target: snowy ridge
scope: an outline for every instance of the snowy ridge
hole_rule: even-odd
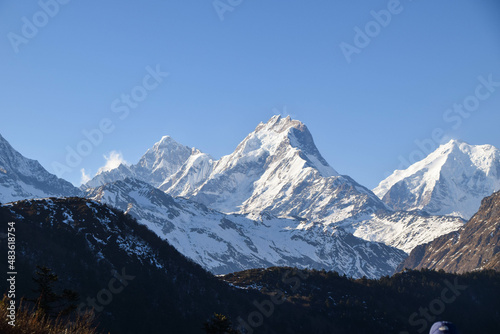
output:
[[[141,158],[137,164],[129,166],[121,164],[116,168],[109,171],[105,171],[97,174],[89,181],[85,184],[81,186],[82,190],[99,186],[129,177],[135,178],[151,184],[156,187],[160,186],[167,179],[179,171],[179,170],[190,157],[192,153],[192,149],[178,143],[169,136],[163,136],[160,141],[154,144]]]
[[[193,147],[191,155],[178,171],[159,186],[160,189],[173,196],[185,196],[193,191],[201,184],[205,181],[213,170],[214,162],[211,156],[198,150]]]
[[[159,142],[154,145],[152,149],[149,149],[139,161],[138,164],[134,165],[132,168],[137,176],[156,187],[160,185],[169,177],[177,172],[190,156],[192,151],[189,147],[179,144],[169,136],[164,136]]]
[[[124,179],[128,177],[136,176],[130,167],[122,163],[117,168],[107,171],[100,172],[85,184],[80,187],[82,190],[86,190],[88,188],[97,187],[118,180]]]
[[[406,256],[404,252],[380,243],[370,242],[358,238],[346,232],[342,228],[298,220],[279,218],[264,214],[256,219],[234,214],[228,215],[209,209],[203,205],[181,198],[175,199],[146,183],[132,179],[126,179],[87,191],[88,197],[113,206],[128,213],[171,244],[182,253],[215,274],[222,274],[246,269],[279,265],[334,270],[355,277],[378,277],[391,273]]]
[[[362,218],[350,223],[345,221],[343,224],[351,225],[345,229],[351,232],[356,236],[366,240],[381,242],[409,253],[419,245],[427,243],[445,234],[456,231],[463,227],[465,221],[455,217],[437,216],[433,216],[422,214],[414,212],[398,211],[396,212],[378,212],[369,216],[364,219]]]
[[[0,202],[4,203],[18,200],[54,196],[62,197],[67,196],[76,196],[82,194],[79,189],[75,187],[70,183],[50,173],[41,166],[38,161],[26,158],[18,152],[0,135]]]
[[[47,216],[44,223],[54,226],[62,224],[73,230],[75,235],[80,234],[85,235],[85,239],[89,248],[95,255],[98,261],[108,261],[103,254],[103,250],[111,239],[129,256],[138,259],[141,263],[145,263],[156,266],[158,268],[162,267],[157,258],[157,251],[147,242],[141,239],[129,231],[125,231],[122,225],[117,225],[115,219],[117,216],[110,208],[104,207],[98,202],[80,198],[60,199],[62,198],[39,198],[41,199],[26,200],[8,204],[3,206],[8,208],[12,207],[16,204],[34,206],[37,208],[37,215]],[[80,206],[83,202],[92,213],[91,217],[87,215],[87,210],[83,210]],[[24,218],[20,215],[20,219]]]
[[[397,170],[372,191],[387,204],[398,210],[423,210],[436,215],[446,215],[459,216],[468,220],[479,208],[481,200],[485,197],[500,189],[500,150],[490,145],[471,145],[455,140],[441,146],[427,157],[404,170]]]

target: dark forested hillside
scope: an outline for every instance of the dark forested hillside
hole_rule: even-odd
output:
[[[276,268],[250,270],[224,276],[222,280],[241,288],[256,289],[269,296],[285,294],[288,304],[294,305],[284,314],[277,314],[273,320],[284,323],[291,321],[296,323],[297,333],[306,333],[302,328],[316,328],[318,333],[428,333],[433,321],[444,319],[457,323],[462,333],[495,333],[500,327],[500,273],[493,271],[486,271],[457,275],[428,270],[403,272],[390,277],[383,277],[377,280],[359,279],[349,279],[334,272],[310,271],[276,267]]]
[[[201,333],[202,322],[215,312],[244,313],[246,301],[224,284],[196,264],[187,259],[145,227],[121,212],[95,202],[79,198],[59,199],[54,198],[18,202],[0,207],[1,232],[5,232],[7,222],[15,221],[17,245],[17,296],[33,296],[32,290],[35,286],[32,280],[37,264],[49,267],[59,276],[58,289],[68,288],[80,293],[80,302],[86,305],[81,309],[94,308],[100,328],[116,333]],[[0,271],[7,272],[6,261],[0,261]],[[0,285],[3,294],[6,289],[6,283],[3,279]],[[3,243],[1,249],[3,254],[7,254]],[[247,309],[252,305],[248,302]]]
[[[406,268],[413,269],[427,268],[437,270],[442,269],[448,272],[456,272],[460,273],[483,269],[489,269],[500,270],[500,192],[496,193],[483,199],[479,210],[466,224],[461,230],[444,235],[436,239],[429,243],[417,246],[410,254],[410,256],[399,266],[398,271],[402,270]]]
[[[17,282],[18,296],[34,297],[32,277],[38,264],[49,267],[58,275],[57,291],[67,288],[79,292],[81,309],[94,308],[100,330],[114,334],[165,333],[203,333],[203,323],[215,313],[226,314],[235,326],[248,333],[315,333],[421,333],[428,329],[431,319],[444,318],[456,322],[464,332],[493,332],[500,327],[500,274],[492,270],[460,275],[431,271],[408,271],[376,280],[361,279],[355,280],[339,275],[335,272],[298,270],[291,268],[256,269],[219,277],[213,276],[183,256],[174,248],[126,214],[96,202],[79,198],[58,199],[52,198],[17,202],[0,206],[0,233],[5,233],[7,222],[16,222]],[[0,239],[0,251],[6,255],[5,239]],[[0,261],[0,271],[7,272],[6,261]],[[2,292],[8,290],[3,279],[0,285]]]

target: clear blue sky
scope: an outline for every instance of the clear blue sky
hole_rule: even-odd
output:
[[[51,173],[55,162],[65,164],[66,146],[74,148],[85,138],[81,131],[97,128],[101,120],[109,119],[114,126],[80,163],[62,176],[78,186],[82,168],[93,175],[105,163],[104,155],[114,150],[120,151],[128,162],[135,163],[143,153],[164,135],[170,135],[179,142],[211,154],[216,158],[231,153],[238,143],[262,121],[266,121],[274,114],[282,112],[302,121],[309,127],[319,149],[330,164],[341,173],[349,175],[371,189],[390,172],[401,166],[400,157],[407,159],[419,148],[414,141],[430,138],[433,129],[440,128],[449,136],[475,144],[490,144],[500,147],[500,87],[479,90],[482,100],[474,99],[480,76],[500,83],[500,2],[493,0],[402,0],[397,7],[389,1],[297,1],[243,0],[220,18],[211,0],[89,1],[70,1],[60,7],[53,17],[40,13],[41,7],[36,1],[11,1],[0,1],[0,133],[23,155],[40,161]],[[135,89],[138,95],[148,67],[157,67],[170,74],[122,120],[112,109],[112,102]],[[340,46],[343,42],[355,46],[355,27],[372,29],[369,45],[360,44],[348,63]],[[445,111],[466,99],[473,111],[467,118]],[[371,11],[387,10],[388,6],[393,10],[390,22],[376,25]],[[36,34],[27,27],[23,17],[40,25]],[[124,105],[119,99],[115,109]],[[150,89],[155,82],[148,80]]]

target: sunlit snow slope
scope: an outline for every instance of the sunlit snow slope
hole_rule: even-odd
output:
[[[70,183],[51,174],[40,165],[38,161],[26,158],[17,151],[0,135],[0,202],[4,203],[18,200],[54,196],[62,197],[82,195],[81,191]]]
[[[468,219],[478,210],[482,199],[490,195],[494,192],[500,190],[500,150],[490,145],[471,145],[456,140],[452,140],[441,146],[427,157],[404,170],[398,170],[379,184],[379,186],[373,190],[384,202],[395,209],[402,210],[423,210],[436,215],[453,215]]]
[[[259,219],[250,219],[242,215],[233,214],[227,215],[208,208],[202,204],[179,198],[175,199],[150,185],[135,179],[126,179],[88,190],[88,197],[122,210],[134,217],[172,245],[183,254],[217,275],[247,269],[274,266],[287,266],[333,270],[355,277],[378,277],[391,273],[406,256],[404,252],[381,243],[369,242],[356,237],[337,227],[311,223],[299,220],[277,218],[270,215],[264,215]]]

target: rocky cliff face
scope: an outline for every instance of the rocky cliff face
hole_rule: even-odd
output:
[[[405,268],[414,269],[426,268],[461,273],[481,269],[491,269],[500,270],[500,191],[482,200],[479,210],[461,230],[444,235],[429,243],[417,247],[411,252],[409,257],[398,267],[399,271]]]

